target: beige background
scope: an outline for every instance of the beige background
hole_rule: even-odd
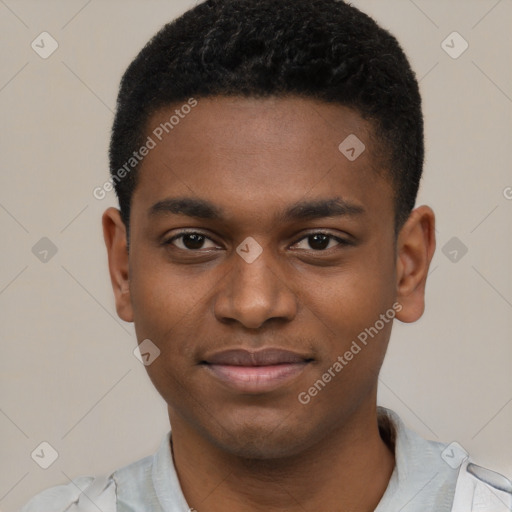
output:
[[[3,240],[0,274],[0,334],[2,343],[0,413],[1,453],[0,510],[15,510],[37,491],[81,475],[102,474],[153,452],[168,427],[166,409],[132,351],[136,344],[132,327],[116,318],[99,220],[105,207],[116,204],[113,192],[100,202],[91,193],[108,178],[107,148],[118,85],[122,72],[147,40],[159,27],[193,5],[195,1],[0,0],[1,61],[0,76],[1,161],[0,190],[0,232]],[[512,71],[510,64],[512,5],[511,0],[361,0],[352,2],[398,36],[419,77],[424,100],[427,158],[419,204],[428,203],[436,210],[438,245],[427,290],[427,310],[422,320],[410,326],[396,322],[388,357],[381,375],[380,403],[398,411],[408,425],[430,439],[457,441],[480,462],[512,477],[512,278],[512,199],[511,149]],[[60,453],[54,465],[43,471],[29,455],[44,440]],[[59,42],[57,51],[44,60],[31,49],[31,42],[45,30]],[[455,30],[470,44],[458,59],[450,58],[440,43]],[[44,236],[57,246],[57,253],[44,264],[31,249]],[[455,236],[469,251],[454,263],[441,250]]]

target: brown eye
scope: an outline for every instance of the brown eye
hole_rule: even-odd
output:
[[[218,247],[209,238],[204,235],[200,233],[194,232],[183,232],[174,236],[165,242],[165,245],[172,245],[180,249],[187,251],[197,251],[201,249],[209,249]],[[207,241],[211,242],[212,246],[208,247],[204,247],[204,245]]]
[[[326,233],[318,232],[307,235],[300,240],[296,245],[303,244],[303,246],[298,249],[319,251],[323,251],[337,246],[342,246],[351,245],[348,241]],[[331,242],[336,242],[332,245]]]

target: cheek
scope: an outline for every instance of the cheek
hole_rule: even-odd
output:
[[[204,281],[193,277],[186,271],[179,271],[176,266],[170,265],[160,254],[156,255],[142,253],[135,257],[131,272],[130,289],[131,299],[134,311],[134,322],[136,327],[157,333],[170,328],[174,325],[178,326],[180,322],[187,317],[205,294],[206,287]]]
[[[148,261],[144,266],[144,273],[134,272],[130,286],[134,313],[134,325],[138,342],[148,339],[158,347],[159,355],[151,364],[145,367],[148,374],[155,387],[167,402],[181,401],[179,397],[189,388],[193,362],[191,356],[198,325],[194,320],[197,313],[204,290],[195,289],[190,280],[186,286],[183,279],[168,271],[167,265],[159,266],[152,264]]]
[[[200,275],[189,267],[180,271],[177,266],[169,264],[163,257],[143,254],[134,262],[130,285],[131,298],[134,312],[134,324],[137,338],[140,342],[145,339],[150,339],[160,349],[160,357],[146,369],[152,379],[167,380],[178,377],[182,381],[188,377],[180,374],[190,371],[195,362],[197,346],[211,334],[206,325],[211,325],[209,315],[209,291],[213,289],[219,278],[214,272],[202,271]]]
[[[318,370],[322,373],[330,369],[337,376],[330,387],[334,396],[352,387],[366,387],[371,385],[382,363],[390,335],[395,311],[393,307],[395,296],[393,284],[393,265],[392,248],[387,251],[370,250],[363,252],[344,267],[331,274],[329,279],[318,281],[316,287],[310,283],[308,295],[309,305],[319,332],[319,337],[325,335],[325,350],[322,362]],[[331,368],[338,361],[338,366]],[[380,318],[387,313],[384,320]]]
[[[391,258],[386,262],[372,256],[360,256],[344,268],[340,269],[325,279],[309,284],[306,288],[309,305],[315,315],[325,321],[326,327],[332,327],[333,332],[340,331],[353,334],[362,329],[371,325],[392,306],[395,297],[394,282],[394,271]]]

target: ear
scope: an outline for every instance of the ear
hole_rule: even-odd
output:
[[[397,301],[402,305],[402,309],[396,314],[396,318],[404,322],[413,322],[419,319],[423,314],[425,305],[424,296],[427,276],[429,268],[435,249],[435,215],[430,207],[423,205],[413,210],[408,219],[400,231],[397,242]]]
[[[117,314],[122,319],[127,322],[133,322],[133,314],[129,286],[129,261],[127,245],[126,227],[121,217],[119,209],[113,208],[108,208],[104,213],[102,217],[103,233],[108,255],[108,260],[110,276],[115,298]]]

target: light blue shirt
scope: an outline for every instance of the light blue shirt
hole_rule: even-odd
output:
[[[406,427],[394,411],[379,407],[378,412],[380,420],[388,418],[394,440],[396,464],[387,488],[375,512],[469,512],[473,511],[492,512],[512,511],[512,501],[508,486],[512,484],[503,476],[476,466],[491,485],[482,482],[482,476],[478,479],[468,474],[468,460],[456,461],[457,453],[445,444],[426,440]],[[193,504],[187,503],[181,489],[171,454],[170,432],[164,436],[157,452],[118,470],[107,477],[80,477],[65,485],[50,488],[36,495],[20,512],[86,512],[90,511],[115,512],[188,512],[195,509]],[[196,504],[197,510],[201,512],[200,504]]]

